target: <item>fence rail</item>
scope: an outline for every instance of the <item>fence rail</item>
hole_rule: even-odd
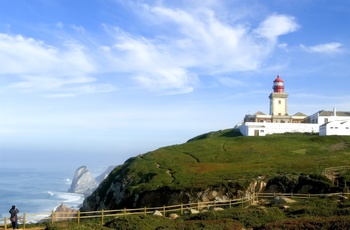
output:
[[[24,214],[18,218],[18,224],[22,225],[24,230],[26,228],[26,224],[34,223],[39,221],[52,223],[65,220],[76,220],[79,225],[82,219],[97,218],[101,219],[102,226],[106,217],[113,217],[125,215],[138,215],[143,214],[145,215],[154,213],[155,211],[159,211],[164,216],[170,213],[179,212],[182,216],[186,211],[193,210],[201,211],[200,210],[215,208],[230,208],[234,206],[239,206],[243,208],[246,204],[250,205],[259,199],[273,198],[277,196],[282,197],[291,197],[297,199],[306,199],[318,197],[341,196],[350,196],[350,193],[313,194],[306,194],[284,193],[254,193],[249,196],[236,199],[221,201],[214,201],[191,203],[158,207],[148,207],[132,209],[105,210],[84,212],[77,211],[75,212],[50,212],[35,214]],[[5,217],[0,227],[6,230],[11,223],[7,217]]]
[[[329,173],[333,172],[346,171],[350,170],[350,166],[340,166],[336,167],[332,167],[326,168],[324,169],[324,173]]]

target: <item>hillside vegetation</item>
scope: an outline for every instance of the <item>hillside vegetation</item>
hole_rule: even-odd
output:
[[[332,136],[322,137],[317,135],[303,134],[284,134],[261,137],[247,137],[237,135],[238,130],[229,129],[202,135],[192,139],[183,144],[164,147],[148,153],[129,159],[123,167],[127,166],[124,172],[133,177],[133,183],[131,189],[144,190],[152,190],[164,186],[168,186],[178,189],[201,187],[223,183],[228,180],[233,181],[239,181],[250,180],[259,176],[272,176],[278,174],[321,174],[324,168],[345,165],[350,165],[350,137],[344,136]],[[120,174],[120,170],[116,169],[113,173]]]
[[[344,187],[338,187],[321,174],[327,167],[350,166],[350,136],[329,136],[323,137],[313,134],[287,134],[271,135],[263,137],[245,137],[240,135],[237,129],[228,129],[201,135],[193,138],[183,144],[168,146],[128,159],[124,164],[115,168],[92,195],[85,199],[81,211],[143,207],[158,207],[180,203],[184,204],[197,201],[223,199],[224,195],[229,198],[248,196],[252,190],[248,190],[258,181],[263,181],[265,192],[308,193],[329,193],[346,191],[346,184],[349,188],[350,173],[345,171],[338,175],[338,182],[342,183]],[[341,195],[329,196],[325,194],[322,198],[300,199],[287,205],[283,203],[275,203],[270,200],[259,199],[257,204],[247,207],[238,206],[218,212],[214,212],[204,209],[198,215],[184,215],[175,220],[167,218],[148,215],[130,215],[106,219],[105,225],[98,229],[240,229],[247,227],[257,230],[268,229],[346,229],[349,223],[350,203],[348,197]],[[62,223],[54,224],[46,229],[96,229],[99,219],[94,222],[85,221],[84,226],[76,226],[72,224],[62,228]],[[214,197],[214,192],[222,195]]]
[[[82,211],[109,209],[160,206],[199,201],[205,199],[217,199],[207,196],[208,191],[219,191],[221,197],[226,196],[233,198],[249,195],[248,187],[252,192],[256,187],[252,188],[252,183],[258,179],[267,185],[265,191],[274,192],[317,193],[339,192],[343,188],[334,188],[333,184],[326,178],[322,176],[323,170],[328,167],[350,165],[350,136],[322,136],[307,134],[283,134],[260,137],[252,137],[240,136],[238,129],[228,129],[201,135],[191,139],[183,144],[168,146],[128,159],[124,164],[115,168],[112,172],[93,194],[84,200]],[[341,182],[346,183],[350,175],[345,175]]]

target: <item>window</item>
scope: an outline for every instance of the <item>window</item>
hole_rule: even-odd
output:
[[[346,129],[349,129],[349,127],[346,127]]]
[[[338,127],[335,127],[335,129],[338,129]]]
[[[263,123],[265,121],[263,120],[259,120],[259,122]]]
[[[264,130],[260,130],[261,133],[264,133]]]
[[[324,121],[324,123],[327,123],[328,122],[328,118],[325,118]]]
[[[278,100],[278,104],[281,104],[281,100]]]
[[[333,129],[333,127],[330,127],[330,129]]]

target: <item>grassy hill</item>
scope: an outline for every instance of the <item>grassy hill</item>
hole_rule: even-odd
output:
[[[201,135],[193,138],[183,144],[164,147],[129,159],[122,165],[115,168],[107,178],[92,195],[85,199],[83,207],[91,210],[104,209],[114,209],[132,206],[139,199],[147,197],[163,202],[162,197],[170,198],[166,193],[182,191],[189,193],[194,190],[193,195],[198,195],[197,191],[203,191],[210,187],[214,188],[231,184],[228,188],[232,190],[237,184],[243,188],[259,176],[266,180],[289,186],[291,184],[284,176],[296,175],[299,184],[305,183],[307,187],[319,192],[318,188],[333,187],[328,180],[320,175],[326,167],[350,166],[350,136],[331,136],[321,137],[317,135],[303,134],[287,134],[271,135],[263,137],[245,137],[240,135],[238,130],[228,129]],[[247,227],[257,230],[264,229],[305,229],[305,225],[310,229],[346,229],[350,220],[350,202],[347,197],[340,196],[330,197],[325,195],[323,198],[301,199],[294,203],[289,204],[287,209],[283,204],[279,205],[270,204],[246,207],[236,207],[218,212],[205,212],[195,215],[183,216],[175,220],[167,218],[148,215],[131,215],[108,219],[103,227],[98,225],[99,220],[85,221],[83,226],[68,223],[67,227],[62,227],[65,223],[53,224],[51,229],[203,229],[240,229]],[[350,181],[350,174],[345,174],[343,183]]]
[[[247,137],[238,135],[238,130],[229,129],[201,135],[190,140],[183,144],[164,147],[130,159],[119,169],[127,166],[125,173],[134,180],[131,189],[142,190],[153,190],[163,186],[169,186],[176,189],[203,187],[214,185],[228,181],[248,181],[259,176],[272,176],[278,174],[321,174],[324,168],[345,165],[350,165],[350,137],[344,136],[330,136],[322,137],[317,135],[303,134],[287,134],[271,135],[263,137]],[[121,174],[120,170],[116,169],[113,174]]]

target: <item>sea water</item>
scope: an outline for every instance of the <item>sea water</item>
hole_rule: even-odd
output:
[[[82,203],[84,198],[83,195],[71,193],[66,193],[70,186],[72,177],[71,172],[45,169],[30,169],[18,168],[14,169],[8,168],[0,168],[0,224],[3,224],[4,217],[9,217],[9,211],[12,205],[16,205],[20,212],[19,215],[23,215],[24,213],[32,215],[32,214],[45,215],[49,216],[51,211],[54,211],[57,207],[63,203],[68,207],[72,207],[78,209]]]

